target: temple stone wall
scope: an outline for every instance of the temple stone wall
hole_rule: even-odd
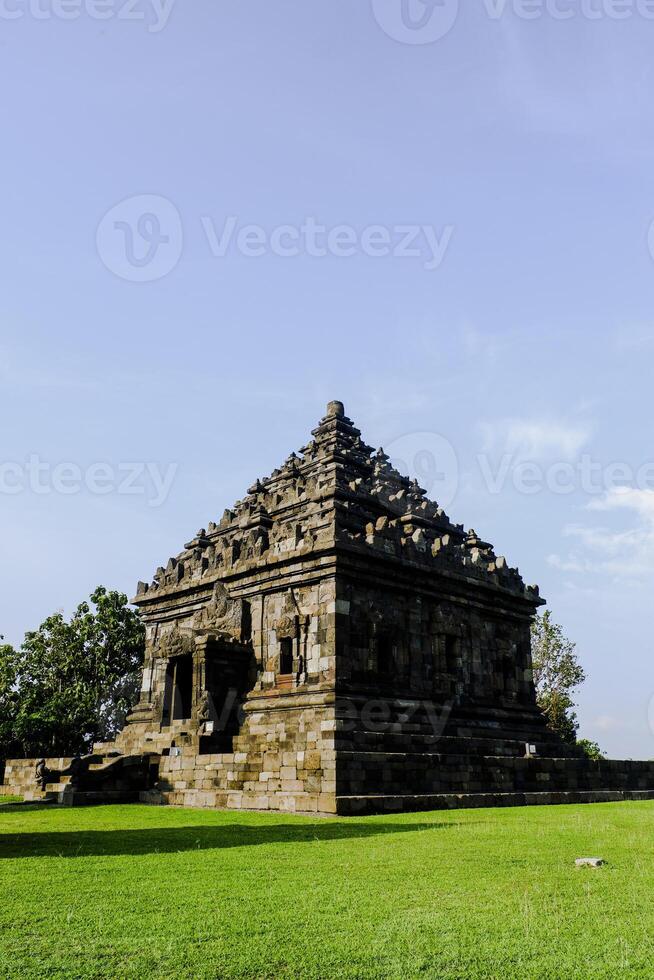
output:
[[[344,814],[368,813],[389,810],[433,809],[478,805],[477,798],[486,806],[562,803],[607,802],[613,800],[654,798],[654,763],[633,761],[542,758],[479,757],[449,754],[408,754],[403,757],[374,754],[339,752],[338,812]]]
[[[359,580],[339,589],[339,688],[359,686],[437,700],[483,700],[494,703],[517,702],[533,704],[534,694],[530,640],[530,616],[502,608],[494,609],[492,604],[460,597],[454,599],[445,594],[435,597],[404,589],[369,585]]]
[[[648,791],[654,789],[654,763],[609,760],[593,761],[582,758],[559,759],[555,758],[477,757],[468,754],[436,753],[407,753],[401,758],[394,754],[354,752],[341,752],[339,756],[338,786],[339,796],[375,796],[381,787],[387,795],[419,795],[530,792],[568,792],[602,790]]]
[[[249,706],[242,733],[235,741],[233,754],[198,755],[194,750],[183,748],[161,760],[159,790],[163,801],[176,804],[251,809],[308,812],[336,812],[336,754],[334,748],[334,712],[331,706],[301,707],[297,703],[282,707]],[[289,701],[299,700],[290,696]]]
[[[255,653],[260,661],[261,670],[254,690],[267,691],[276,689],[279,685],[283,640],[289,641],[292,653],[292,688],[333,687],[335,682],[336,588],[334,577],[308,585],[284,588],[272,593],[264,593],[261,601],[260,620],[255,625],[253,640]]]

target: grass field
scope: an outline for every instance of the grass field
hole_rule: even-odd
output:
[[[10,796],[0,795],[0,805],[4,805],[17,802],[20,802],[22,798],[18,796]]]
[[[348,819],[324,819],[136,806],[65,810],[34,807],[3,807],[0,817],[0,977],[126,977],[135,978],[314,977],[565,978],[654,976],[654,802],[596,805],[460,811]],[[602,856],[610,863],[600,870],[575,870],[575,857]]]

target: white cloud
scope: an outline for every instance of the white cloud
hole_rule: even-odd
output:
[[[506,345],[506,338],[492,332],[480,330],[470,322],[462,324],[459,331],[462,347],[467,358],[481,358],[495,363]]]
[[[604,714],[596,717],[591,723],[593,727],[602,732],[609,732],[623,729],[628,726],[625,726],[624,720],[617,718],[613,716]]]
[[[649,578],[654,572],[654,490],[619,487],[607,491],[603,497],[589,502],[586,507],[587,511],[610,513],[625,511],[634,518],[634,523],[626,529],[616,529],[605,526],[569,525],[563,531],[564,536],[574,539],[579,546],[564,557],[554,554],[549,556],[548,563],[554,567],[565,572],[609,575],[614,579]]]
[[[623,326],[619,328],[615,336],[615,346],[619,352],[633,353],[635,351],[644,351],[654,349],[654,325],[648,324],[634,324],[636,325]]]
[[[489,453],[502,452],[510,454],[516,460],[569,460],[574,458],[588,441],[591,434],[590,425],[583,423],[573,423],[552,419],[506,418],[489,422],[483,422],[480,426],[484,438],[483,451]]]
[[[601,511],[609,511],[619,509],[625,509],[635,511],[643,521],[654,529],[654,490],[628,487],[615,487],[600,498],[592,500],[588,505],[588,510]]]

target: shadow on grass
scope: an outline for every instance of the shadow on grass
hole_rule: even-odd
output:
[[[313,825],[277,824],[254,826],[235,824],[135,829],[5,834],[0,834],[0,859],[34,857],[84,857],[92,855],[130,855],[168,853],[210,849],[220,849],[280,843],[305,843],[326,842],[448,828],[455,827],[455,823],[405,824],[362,824],[346,822],[321,822]]]
[[[8,803],[0,803],[0,813],[5,812],[19,812],[51,809],[55,809],[55,804],[51,801],[19,801]]]

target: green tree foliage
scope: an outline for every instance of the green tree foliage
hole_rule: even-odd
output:
[[[89,751],[94,741],[112,739],[122,726],[127,711],[137,697],[139,672],[143,660],[144,628],[138,613],[128,607],[126,595],[98,587],[87,602],[81,603],[68,622],[60,612],[48,617],[36,631],[28,632],[19,651],[0,646],[0,712],[7,703],[7,722],[0,729],[0,758],[19,747],[18,754],[29,757],[67,755]]]
[[[18,747],[15,738],[15,729],[14,725],[17,711],[16,677],[17,655],[13,647],[8,644],[1,643],[4,638],[0,636],[0,776],[3,770],[3,760],[12,754],[12,750],[16,751]]]
[[[587,679],[576,652],[576,644],[566,638],[560,625],[554,623],[549,610],[542,615],[537,615],[532,625],[532,651],[534,678],[538,703],[547,717],[548,725],[562,737],[565,742],[575,744],[577,740],[578,722],[574,708],[573,691]]]
[[[601,760],[606,758],[598,743],[588,739],[581,739],[577,741],[577,746],[583,753],[586,758],[596,761]]]

